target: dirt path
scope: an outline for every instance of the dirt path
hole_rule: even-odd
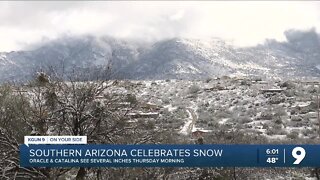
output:
[[[184,134],[189,135],[191,134],[194,126],[197,119],[197,117],[193,109],[189,108],[186,108],[186,110],[189,116],[187,121],[183,127],[180,132]]]

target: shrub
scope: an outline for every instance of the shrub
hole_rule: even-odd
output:
[[[295,131],[290,132],[288,135],[287,133],[287,138],[292,139],[297,139],[299,135],[299,133]]]
[[[197,85],[193,85],[191,86],[190,86],[188,91],[190,95],[191,94],[194,94],[200,91],[200,87]]]

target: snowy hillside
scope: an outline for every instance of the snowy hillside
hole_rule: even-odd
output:
[[[319,125],[316,98],[320,85],[319,81],[258,81],[251,79],[246,79],[228,78],[226,79],[214,79],[203,81],[174,80],[168,81],[161,80],[155,81],[121,81],[114,88],[112,92],[130,94],[134,94],[137,100],[160,108],[159,110],[147,111],[143,113],[160,113],[159,119],[157,117],[156,124],[161,123],[162,128],[174,129],[182,135],[191,135],[191,132],[199,130],[205,132],[208,136],[206,140],[212,143],[210,138],[221,131],[225,133],[235,130],[248,135],[256,136],[260,138],[265,138],[267,142],[287,142],[293,140],[297,143],[303,143],[314,140],[318,136],[317,132]]]
[[[265,79],[299,79],[303,78],[310,79],[316,79],[320,77],[319,63],[320,55],[320,48],[319,37],[314,30],[303,32],[291,30],[286,32],[287,42],[278,42],[274,40],[266,40],[265,43],[252,47],[241,48],[233,46],[231,42],[227,42],[221,39],[215,38],[203,40],[204,39],[193,39],[175,38],[152,43],[144,43],[136,41],[128,41],[105,37],[100,38],[92,37],[63,38],[37,46],[34,50],[4,53],[0,53],[0,81],[21,80],[25,80],[29,79],[34,75],[36,71],[45,71],[66,77],[75,72],[81,74],[85,74],[87,79],[96,79],[101,73],[106,71],[111,72],[111,78],[118,79],[134,79],[138,80],[153,79],[201,79],[211,77],[219,77],[224,75],[233,76],[240,76],[259,77]]]

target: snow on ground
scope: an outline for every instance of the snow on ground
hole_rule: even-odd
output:
[[[171,112],[177,109],[177,107],[173,107],[172,104],[170,104],[163,107],[169,109],[167,110]]]
[[[180,133],[187,135],[189,132],[188,132],[190,124],[191,126],[192,121],[193,121],[191,112],[187,109],[186,112],[188,113],[188,117],[186,122],[180,131]]]
[[[309,101],[305,102],[296,102],[291,106],[293,107],[297,107],[295,106],[301,107],[305,107],[309,105],[310,105],[311,102]]]
[[[218,123],[221,124],[225,124],[229,119],[230,118],[225,118],[221,119]]]
[[[266,137],[270,139],[274,140],[278,139],[276,140],[285,140],[287,136],[288,135],[267,135],[265,134]]]
[[[204,132],[213,132],[213,130],[209,130],[202,128],[195,128],[195,126],[192,130],[192,132],[199,131],[197,130]]]

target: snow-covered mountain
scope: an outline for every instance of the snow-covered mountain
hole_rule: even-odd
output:
[[[12,52],[0,53],[0,81],[18,80],[18,81],[30,79],[37,71],[45,71],[66,77],[71,75],[76,72],[85,76],[89,79],[95,79],[100,73],[105,71],[112,72],[112,78],[129,79],[168,79],[172,78],[185,79],[205,78],[224,75],[233,76],[258,76],[262,78],[306,78],[311,79],[320,77],[320,43],[319,36],[314,29],[305,32],[293,30],[286,31],[287,42],[278,42],[274,40],[266,40],[265,43],[253,47],[239,48],[232,45],[232,43],[217,38],[205,39],[207,40],[177,38],[159,41],[154,43],[143,43],[135,41],[127,41],[106,37],[98,38],[89,36],[83,37],[73,37],[61,38],[57,40],[40,45],[32,50]]]

